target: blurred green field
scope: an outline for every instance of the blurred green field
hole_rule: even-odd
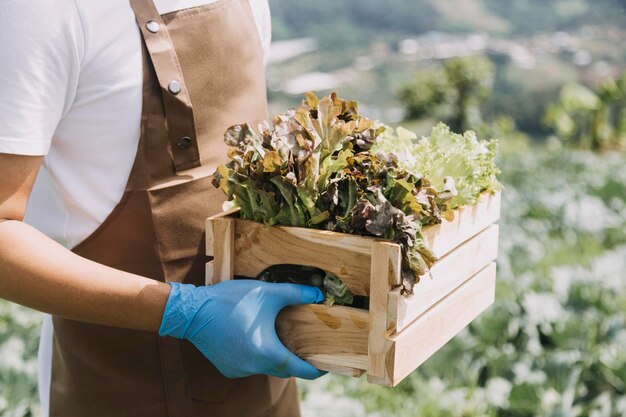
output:
[[[540,416],[561,417],[616,417],[626,415],[626,157],[622,154],[603,154],[542,147],[511,146],[505,144],[500,160],[504,185],[496,303],[481,317],[428,361],[398,387],[391,389],[368,385],[366,381],[334,376],[303,385],[305,416],[369,416],[472,417],[487,416],[510,417]]]
[[[470,417],[487,416],[510,417],[540,416],[561,417],[618,417],[626,414],[626,155],[615,153],[595,154],[590,152],[528,145],[523,142],[508,142],[504,138],[500,159],[504,184],[497,296],[496,303],[477,321],[429,360],[396,389],[368,385],[365,380],[330,376],[308,383],[301,383],[304,416],[371,416]],[[37,416],[36,373],[36,356],[40,315],[15,305],[0,301],[0,417]]]

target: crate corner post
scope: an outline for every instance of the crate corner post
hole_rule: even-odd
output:
[[[206,245],[207,255],[214,258],[206,264],[206,285],[212,285],[220,282],[234,279],[234,264],[235,250],[234,252],[236,219],[224,216],[222,217],[215,216],[207,219],[206,224]]]
[[[369,320],[368,353],[368,381],[376,384],[393,386],[394,350],[394,342],[388,339],[390,330],[393,326],[394,317],[392,313],[395,309],[390,303],[391,299],[390,295],[393,289],[401,285],[401,249],[399,245],[387,242],[377,241],[372,244],[371,264]]]

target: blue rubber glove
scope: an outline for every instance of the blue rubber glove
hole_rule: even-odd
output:
[[[275,329],[275,319],[282,308],[292,305],[318,303],[323,300],[323,294],[318,288],[293,284],[275,284],[252,280],[226,281],[209,287],[196,287],[190,284],[170,283],[171,289],[158,335],[190,340],[203,353],[224,376],[231,378],[239,378],[255,374],[266,374],[284,378],[292,376],[305,379],[315,379],[325,374],[292,353],[280,342]]]

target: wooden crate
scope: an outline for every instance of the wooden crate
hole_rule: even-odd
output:
[[[423,230],[427,245],[439,258],[429,273],[421,277],[412,296],[406,297],[399,292],[401,252],[399,245],[379,239],[297,227],[269,226],[237,218],[234,210],[207,219],[207,254],[215,259],[207,264],[207,285],[231,279],[235,276],[255,277],[271,265],[292,264],[312,266],[335,274],[357,295],[370,296],[370,311],[344,306],[307,305],[286,308],[279,314],[276,325],[279,337],[289,349],[320,369],[357,377],[367,372],[369,382],[390,386],[395,386],[471,322],[495,300],[495,260],[497,256],[500,195],[484,194],[477,205],[457,210],[454,221],[428,227]]]

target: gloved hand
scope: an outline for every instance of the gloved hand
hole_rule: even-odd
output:
[[[292,353],[280,342],[275,329],[275,319],[282,308],[292,305],[318,303],[324,300],[323,294],[318,288],[293,284],[277,284],[251,280],[237,280],[222,282],[213,286],[198,287],[188,284],[170,283],[171,289],[158,335],[190,340],[203,353],[224,376],[231,378],[239,378],[255,374],[266,374],[284,378],[292,376],[305,379],[314,379],[325,374]]]

